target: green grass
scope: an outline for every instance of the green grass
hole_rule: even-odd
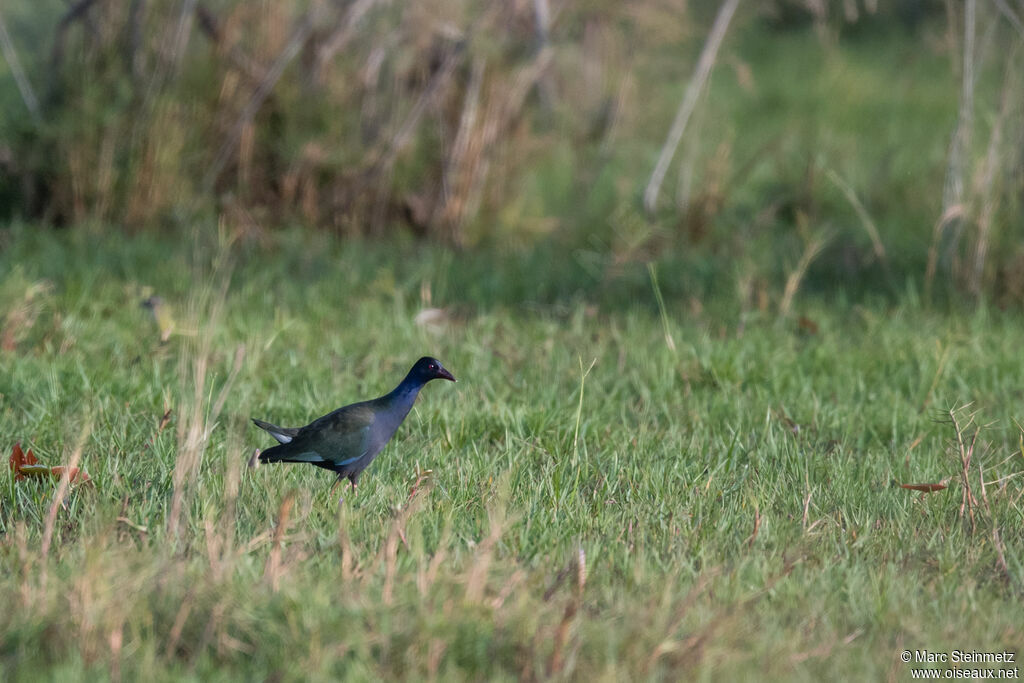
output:
[[[56,486],[0,476],[0,666],[7,680],[126,678],[219,680],[438,679],[907,679],[901,650],[1018,649],[1024,622],[1018,605],[1024,583],[1022,494],[1020,436],[1019,346],[1024,319],[982,306],[972,310],[924,308],[909,289],[893,304],[849,305],[842,291],[799,293],[789,319],[774,314],[782,279],[767,281],[769,307],[750,309],[730,269],[705,262],[705,275],[678,258],[658,263],[659,306],[647,268],[638,262],[609,277],[603,257],[583,252],[453,253],[416,243],[346,243],[285,232],[256,243],[100,238],[84,230],[60,234],[23,226],[6,231],[0,258],[0,314],[12,348],[0,352],[0,431],[4,453],[19,439],[49,465],[67,462],[84,438],[81,460],[96,486],[74,488],[57,511],[50,549],[41,549]],[[461,381],[427,387],[406,423],[338,511],[327,473],[303,466],[244,467],[253,448],[270,445],[249,416],[297,426],[340,405],[388,391],[424,352],[438,356]],[[985,466],[986,494],[974,528],[959,513],[961,491],[947,410],[970,403],[982,425],[971,483],[980,499],[977,464]],[[161,294],[185,331],[162,344],[140,298]],[[193,479],[173,475],[188,457],[188,428],[211,428]],[[433,331],[414,324],[429,288],[431,304],[450,311],[448,325]],[[889,484],[947,479],[951,488],[923,497]],[[176,494],[184,504],[176,532],[168,528]],[[426,468],[433,471],[410,502],[410,486]],[[156,428],[167,407],[174,411],[166,430]]]

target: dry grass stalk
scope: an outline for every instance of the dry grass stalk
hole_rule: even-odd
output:
[[[761,522],[761,516],[759,512],[759,507],[756,502],[754,508],[754,522],[752,534],[747,538],[746,543],[748,548],[752,547],[759,533]]]
[[[960,508],[960,515],[962,519],[966,513],[970,518],[972,534],[976,529],[975,509],[978,505],[977,500],[973,493],[969,477],[971,462],[973,457],[978,436],[981,430],[981,426],[976,426],[969,445],[964,438],[965,430],[969,429],[974,422],[975,413],[969,415],[966,424],[961,425],[957,417],[957,413],[966,409],[970,404],[958,408],[954,408],[947,411],[954,429],[956,452],[961,468],[960,473],[962,493],[962,500]]]
[[[881,240],[877,226],[872,218],[858,198],[850,185],[831,169],[826,169],[826,175],[843,193],[857,214],[872,243],[874,254],[880,261],[885,262],[886,258],[886,252]]]
[[[384,553],[385,577],[382,593],[382,602],[386,605],[392,605],[393,599],[395,578],[397,573],[397,553],[400,538],[404,536],[404,525],[407,520],[405,514],[401,514],[394,521],[385,543]],[[408,507],[403,512],[407,512]]]
[[[270,583],[272,591],[277,592],[283,571],[281,556],[281,545],[289,524],[291,511],[295,501],[294,493],[289,493],[284,498],[279,508],[278,521],[274,532],[272,546],[265,565],[264,580]]]
[[[0,14],[0,48],[7,63],[23,101],[31,116],[37,124],[42,122],[39,101],[23,69],[12,42],[5,22]]]
[[[988,255],[993,219],[999,202],[998,179],[997,172],[1000,168],[1003,153],[1003,129],[1011,108],[1011,103],[1015,102],[1019,94],[1014,87],[1016,71],[1013,67],[1019,53],[1019,42],[1008,53],[1005,65],[1000,107],[991,132],[984,162],[974,193],[981,205],[977,220],[977,234],[974,247],[974,261],[972,270],[968,275],[968,288],[976,296],[980,295],[986,260]]]
[[[678,631],[699,597],[703,595],[713,579],[720,575],[720,569],[711,569],[701,573],[694,584],[676,607],[671,617],[665,622],[661,632],[665,634],[665,638],[656,645],[645,661],[643,668],[644,673],[650,672],[660,659],[670,652],[675,652],[697,643],[691,640],[674,640],[673,637]],[[717,624],[715,619],[707,627],[712,628]]]
[[[827,242],[827,238],[814,237],[807,243],[797,265],[787,278],[779,308],[780,315],[784,317],[788,315],[791,309],[793,300],[810,265],[822,250]]]
[[[809,485],[809,476],[805,473],[805,485],[807,492],[803,504],[802,527],[806,533],[808,530],[808,524],[809,508],[812,497],[812,492]]]
[[[78,471],[83,449],[92,427],[88,425],[80,434],[78,443],[74,449],[68,465],[64,468],[46,517],[41,544],[40,555],[42,561],[40,584],[45,591],[48,564],[46,560],[51,546],[58,509],[63,507],[64,499],[69,489],[72,474]]]
[[[44,280],[30,284],[26,289],[20,301],[7,311],[0,320],[0,351],[14,351],[34,325],[41,311],[43,304],[38,299],[45,299],[53,289],[52,283]]]
[[[1013,577],[1008,566],[1006,561],[1003,543],[988,499],[983,467],[979,462],[978,466],[981,496],[988,517],[993,520],[992,525],[992,537],[993,545],[996,550],[997,554],[998,565],[1008,579],[1012,581]]]
[[[436,552],[425,567],[423,562],[421,562],[417,572],[417,586],[421,596],[426,596],[430,589],[436,582],[439,571],[447,556],[447,552],[445,549],[448,545],[451,535],[452,528],[450,520],[444,528],[438,543]]]
[[[578,549],[577,562],[577,597],[582,599],[583,592],[586,584],[587,574],[586,554],[584,549],[581,545]]]
[[[576,555],[566,568],[566,575],[575,569],[577,579],[573,597],[567,601],[562,617],[555,632],[553,648],[548,661],[547,673],[549,677],[562,673],[566,660],[566,648],[575,618],[582,606],[583,591],[586,583],[586,558],[584,549],[579,547]]]
[[[200,29],[214,45],[218,52],[226,57],[233,69],[247,78],[251,84],[256,85],[264,79],[266,74],[264,69],[253,59],[240,50],[237,45],[226,46],[223,28],[216,16],[206,7],[199,5],[196,9],[196,16]]]
[[[864,633],[864,629],[858,628],[841,639],[835,638],[811,650],[797,653],[789,657],[792,664],[800,664],[810,659],[825,659],[830,656],[837,646],[841,645],[845,646],[851,643]]]
[[[962,203],[957,203],[946,208],[934,224],[932,235],[932,241],[929,247],[924,286],[926,300],[930,300],[932,287],[937,270],[939,258],[939,250],[942,237],[954,222],[964,220],[967,213],[966,206]]]
[[[466,601],[472,603],[478,603],[482,602],[490,567],[493,560],[496,546],[504,530],[507,521],[503,509],[496,507],[490,511],[490,528],[488,536],[479,544],[471,566],[467,575],[465,597]]]
[[[496,610],[500,610],[503,606],[505,602],[512,594],[528,577],[528,573],[521,569],[516,569],[506,581],[505,584],[494,598],[490,602],[491,609]]]
[[[32,604],[32,583],[29,579],[33,576],[32,566],[36,558],[33,554],[29,553],[27,541],[27,528],[24,520],[20,520],[15,523],[14,532],[14,538],[19,560],[21,579],[19,586],[19,591],[22,607]]]
[[[1024,22],[1021,18],[1006,2],[1006,0],[994,0],[994,4],[999,11],[1022,37],[1024,37]]]
[[[177,72],[180,68],[190,37],[197,4],[197,0],[183,0],[177,26],[174,34],[168,61],[172,71]]]
[[[419,96],[384,150],[370,155],[371,165],[375,170],[374,175],[389,174],[397,157],[412,142],[414,134],[425,111],[454,71],[465,52],[465,41],[450,48],[443,61]]]
[[[570,630],[578,609],[578,604],[576,600],[569,600],[566,605],[562,618],[555,632],[552,652],[548,662],[547,673],[549,677],[559,674],[562,670],[564,665],[564,650],[569,637]]]
[[[362,19],[378,0],[355,0],[348,7],[343,16],[339,18],[338,24],[328,38],[319,45],[316,51],[315,63],[313,69],[313,78],[315,82],[322,83],[324,78],[327,63],[340,51],[345,48],[356,34],[356,28]]]
[[[235,530],[236,506],[241,480],[241,460],[237,453],[231,453],[227,459],[224,488],[224,512],[220,518],[225,521],[220,525],[223,534],[222,539],[221,557],[230,557],[234,551],[235,541]]]
[[[438,204],[439,208],[437,220],[449,227],[449,231],[454,234],[466,213],[467,201],[471,190],[474,186],[475,170],[479,165],[484,151],[477,124],[480,94],[486,62],[483,58],[476,58],[473,63],[469,83],[466,89],[458,130],[450,152],[446,160],[442,182],[442,199]]]
[[[224,597],[214,605],[200,639],[192,653],[192,660],[190,665],[193,670],[198,664],[201,656],[213,640],[215,634],[222,633],[222,629],[224,624],[224,617],[229,600],[229,597]]]
[[[226,266],[227,256],[226,250],[217,256],[215,270],[220,271],[221,283],[217,291],[202,290],[198,301],[193,302],[190,318],[193,322],[192,327],[200,331],[193,352],[189,352],[191,345],[182,345],[182,366],[192,366],[191,395],[178,423],[178,451],[172,476],[173,492],[167,527],[173,539],[179,536],[182,512],[187,491],[195,485],[208,439],[222,411],[230,391],[242,367],[246,353],[244,344],[236,347],[231,370],[211,406],[207,405],[207,380],[214,353],[213,329],[221,319],[229,279]],[[199,326],[200,319],[207,325],[204,329]]]
[[[176,658],[178,647],[184,628],[191,613],[196,597],[195,590],[193,587],[185,596],[177,612],[166,642],[165,655],[165,659],[169,661]]]
[[[531,62],[523,66],[509,79],[492,82],[489,86],[482,117],[478,114],[481,87],[486,64],[481,58],[475,61],[465,97],[457,135],[445,164],[445,174],[440,197],[430,222],[442,228],[444,238],[456,245],[465,244],[464,225],[477,214],[488,177],[492,160],[500,146],[501,137],[512,128],[526,104],[527,97],[549,67],[554,51],[549,45],[538,50]]]
[[[347,583],[353,579],[355,575],[354,568],[354,555],[350,538],[345,524],[339,520],[338,529],[338,538],[340,557],[340,565],[342,580]]]
[[[923,411],[928,406],[937,387],[944,373],[949,357],[951,351],[952,345],[948,344],[943,348],[941,343],[936,339],[936,345],[941,352],[934,376],[922,402],[921,409]],[[922,437],[918,437],[918,440],[914,444],[915,447]]]
[[[210,565],[211,574],[215,582],[223,580],[228,574],[233,562],[237,557],[235,546],[235,529],[236,507],[241,475],[241,461],[237,454],[233,454],[226,459],[226,465],[223,500],[224,504],[224,512],[219,516],[220,524],[216,523],[214,519],[208,518],[204,520],[207,548],[207,559]]]
[[[111,680],[117,683],[121,680],[120,661],[124,638],[123,637],[123,623],[110,631],[108,639],[110,650],[110,664]]]
[[[207,189],[212,188],[238,146],[246,127],[250,125],[253,119],[283,74],[285,69],[298,54],[312,34],[318,5],[314,7],[301,21],[284,48],[266,74],[263,80],[255,90],[219,149],[203,180],[202,186]]]
[[[662,324],[664,339],[667,347],[671,352],[676,353],[677,348],[671,333],[670,323],[667,310],[657,277],[657,270],[654,262],[649,262],[647,265],[649,276],[659,309],[659,313]],[[596,363],[596,357],[593,362]]]
[[[157,429],[143,447],[143,451],[147,450],[152,447],[156,440],[169,423],[173,412],[173,408],[167,407],[158,424]]]
[[[694,110],[715,62],[719,48],[740,0],[724,0],[719,10],[702,51],[693,77],[688,85],[683,98],[644,193],[644,208],[650,216],[655,211],[659,192],[670,164],[684,132],[688,121]]]
[[[926,276],[926,291],[929,291],[939,258],[952,263],[967,215],[965,208],[967,203],[964,176],[973,134],[977,52],[976,45],[977,21],[977,0],[964,0],[964,15],[961,76],[961,91],[957,123],[950,145],[949,158],[943,192],[941,217],[937,224],[929,254],[928,270]],[[949,17],[951,26],[954,14],[950,12]]]

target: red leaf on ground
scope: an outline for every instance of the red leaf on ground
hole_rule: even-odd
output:
[[[78,467],[69,467],[69,481],[73,484],[80,484],[91,483],[91,477],[85,472]],[[65,466],[55,466],[50,469],[52,476],[57,479],[64,475]]]
[[[25,466],[35,465],[38,462],[30,448],[26,454],[21,448],[20,441],[14,445],[11,455],[9,459],[9,466],[15,476],[15,480],[23,479],[25,475],[22,471]]]
[[[817,335],[819,331],[819,325],[812,319],[805,316],[799,316],[797,323],[798,329],[810,335]]]
[[[24,453],[19,442],[14,446],[9,461],[9,466],[15,476],[15,480],[21,480],[28,476],[35,477],[51,477],[58,480],[64,474],[65,466],[50,467],[39,464],[31,449]],[[78,467],[71,467],[69,471],[69,481],[73,484],[79,484],[92,483],[91,477]]]
[[[941,483],[910,484],[898,484],[901,488],[929,493],[939,491],[947,488],[948,484],[940,482]]]

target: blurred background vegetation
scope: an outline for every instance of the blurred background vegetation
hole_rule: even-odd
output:
[[[749,306],[786,305],[786,290],[796,286],[901,295],[908,290],[983,297],[1014,307],[1024,300],[1024,249],[1020,211],[1024,188],[1024,3],[1019,0],[773,0],[740,4],[713,59],[710,79],[687,125],[655,203],[643,210],[643,192],[721,4],[707,0],[508,0],[245,2],[233,0],[37,0],[4,3],[0,79],[0,220],[90,230],[187,235],[214,216],[222,227],[259,243],[284,226],[331,232],[343,237],[404,235],[461,248],[487,246],[570,251],[574,265],[606,283],[651,261],[682,260],[712,277],[724,270]],[[787,283],[770,292],[764,282]]]

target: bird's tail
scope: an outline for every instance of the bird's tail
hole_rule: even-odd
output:
[[[291,442],[299,429],[291,428],[283,428],[255,418],[252,418],[253,423],[260,428],[266,431],[277,440],[280,444],[287,444]]]
[[[287,448],[282,448],[287,444],[282,444],[282,445],[269,448],[258,453],[258,459],[260,463],[268,463],[279,462],[287,458],[288,452]]]

